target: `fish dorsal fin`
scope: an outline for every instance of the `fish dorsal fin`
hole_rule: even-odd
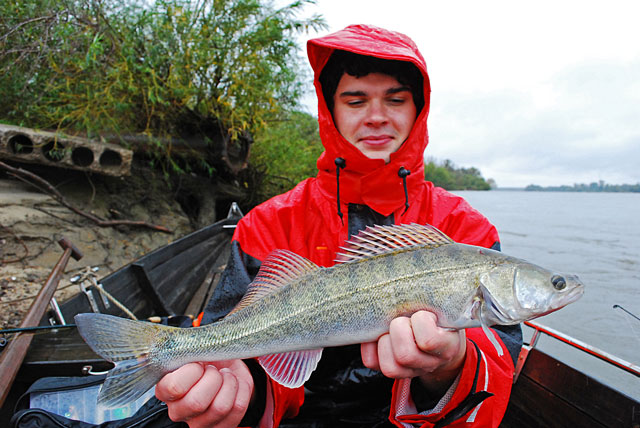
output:
[[[337,253],[336,262],[341,263],[351,262],[377,255],[396,251],[416,246],[432,248],[454,243],[454,241],[442,232],[433,226],[427,225],[413,224],[368,227],[356,236],[347,241],[344,246],[340,247],[343,252]]]
[[[273,250],[262,263],[259,271],[256,277],[249,285],[246,293],[230,314],[248,306],[297,278],[319,269],[319,267],[311,261],[288,250]]]
[[[302,385],[308,380],[312,373],[316,368],[322,354],[322,349],[316,349],[314,350],[308,350],[269,355],[258,357],[258,361],[270,377],[287,388],[296,388]]]

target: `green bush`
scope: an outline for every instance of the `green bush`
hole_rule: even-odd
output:
[[[425,166],[425,176],[426,180],[433,182],[435,186],[441,187],[447,190],[491,190],[491,185],[482,176],[480,171],[474,167],[468,168],[456,168],[452,161],[447,159],[439,165],[435,160],[429,160]]]
[[[257,132],[265,123],[297,105],[301,85],[309,80],[303,71],[295,38],[298,33],[324,27],[323,20],[317,16],[302,19],[297,16],[308,1],[297,1],[278,9],[269,0],[102,0],[3,0],[0,6],[0,121],[21,126],[62,130],[67,133],[91,136],[137,134],[161,138],[180,137],[185,134],[184,123],[189,123],[188,136],[206,140],[210,137],[205,130],[217,127],[233,139],[243,134]],[[161,149],[171,151],[170,145]]]
[[[251,153],[251,162],[264,176],[260,191],[263,200],[291,189],[294,185],[308,177],[317,175],[316,160],[324,149],[319,138],[317,118],[303,112],[294,111],[290,113],[281,120],[270,123],[255,135]]]

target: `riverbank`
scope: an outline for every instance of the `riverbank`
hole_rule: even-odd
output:
[[[172,232],[166,233],[142,227],[123,226],[101,227],[63,206],[53,198],[29,185],[7,175],[0,176],[0,329],[19,326],[34,297],[63,253],[57,242],[62,236],[68,239],[84,254],[80,261],[70,260],[60,282],[55,297],[61,301],[78,291],[79,286],[68,281],[74,276],[90,267],[101,278],[150,251],[175,240],[194,230],[194,226],[175,198],[176,191],[149,168],[137,167],[130,177],[105,177],[61,170],[41,170],[37,173],[55,186],[68,202],[78,209],[104,219],[141,221],[164,227]]]

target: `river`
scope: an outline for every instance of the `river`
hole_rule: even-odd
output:
[[[537,319],[542,324],[558,330],[634,364],[640,365],[640,322],[613,305],[619,305],[640,317],[640,193],[597,193],[500,191],[483,192],[464,191],[453,192],[463,197],[473,206],[480,211],[498,228],[503,252],[560,272],[577,274],[586,286],[585,293],[580,300],[556,312]],[[640,380],[618,369],[573,350],[558,341],[544,337],[539,342],[540,348],[559,359],[587,372],[602,382],[611,384],[636,399],[640,399]],[[527,327],[525,339],[531,334]]]

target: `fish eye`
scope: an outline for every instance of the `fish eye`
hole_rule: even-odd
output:
[[[556,290],[562,290],[567,287],[566,286],[566,281],[564,277],[558,275],[554,275],[551,279],[551,282]]]

